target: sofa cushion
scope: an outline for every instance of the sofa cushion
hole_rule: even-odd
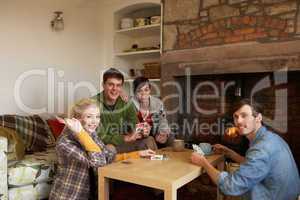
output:
[[[19,161],[8,161],[8,183],[9,187],[13,187],[39,183],[48,181],[53,179],[54,173],[54,165],[56,161],[56,155],[54,149],[48,149],[47,151],[34,153],[35,154],[25,155],[24,159]]]
[[[47,122],[51,131],[54,136],[56,140],[62,132],[65,126],[66,125],[60,122],[60,121],[55,118],[51,119],[48,119]]]
[[[30,151],[37,152],[45,150],[50,143],[52,142],[51,138],[51,134],[49,130],[48,125],[37,115],[26,116],[14,115],[3,115],[1,116],[0,117],[0,126],[10,128],[16,131],[20,138],[22,138],[26,147],[26,151]]]
[[[43,182],[45,183],[34,184],[23,186],[22,187],[10,188],[8,191],[9,200],[24,200],[24,199],[28,200],[47,199],[49,196],[51,188],[51,184],[49,183]]]
[[[4,199],[4,200],[7,199],[8,186],[7,183],[7,156],[6,154],[8,146],[7,138],[3,137],[0,137],[0,175],[1,179],[0,184],[0,198],[1,200]]]

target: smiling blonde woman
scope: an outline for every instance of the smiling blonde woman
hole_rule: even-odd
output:
[[[98,105],[96,101],[91,99],[83,99],[76,103],[72,108],[70,118],[60,119],[67,125],[62,134],[58,139],[56,146],[56,151],[58,159],[58,165],[57,174],[50,195],[50,199],[54,200],[79,200],[94,199],[93,194],[97,194],[97,192],[90,192],[90,180],[92,180],[91,175],[96,174],[98,168],[110,163],[115,160],[120,160],[133,157],[134,158],[138,158],[141,156],[150,156],[154,154],[154,152],[150,150],[139,151],[126,154],[117,155],[115,150],[106,146],[97,136],[96,131],[100,121],[100,114]]]

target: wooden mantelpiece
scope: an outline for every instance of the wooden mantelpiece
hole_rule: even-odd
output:
[[[177,82],[176,77],[180,77],[188,75],[194,76],[203,75],[242,74],[251,73],[274,72],[278,70],[300,71],[300,40],[294,40],[292,41],[269,43],[260,43],[256,42],[206,47],[195,49],[176,50],[164,52],[161,58],[162,67],[161,70],[161,95],[164,101],[166,109],[171,110],[177,107],[179,102],[174,99],[165,99],[172,94],[177,94],[178,91],[176,87],[172,86],[167,83]],[[169,120],[175,122],[177,118],[176,114],[168,116]],[[188,70],[190,74],[186,74]]]
[[[280,70],[284,70],[293,71],[300,70],[300,54],[298,55],[283,56],[279,56],[273,57],[274,56],[266,57],[249,58],[239,59],[231,59],[204,61],[199,61],[183,62],[163,64],[164,68],[163,71],[167,70],[167,72],[162,74],[168,74],[168,76],[183,76],[187,75],[185,69],[188,68],[190,69],[190,75],[221,74],[248,73],[263,72],[271,72]]]
[[[191,49],[172,51],[165,52],[162,54],[161,61],[163,66],[162,71],[162,75],[169,75],[173,72],[173,76],[180,72],[180,68],[184,68],[190,66],[192,70],[196,69],[197,73],[192,75],[209,74],[238,73],[274,71],[286,66],[290,71],[296,70],[300,70],[300,40],[295,41],[291,41],[278,43],[257,43],[255,42],[230,45],[207,47],[196,49]],[[172,65],[173,70],[168,71],[164,73],[166,66],[169,66]],[[174,64],[178,64],[179,70],[174,70]]]

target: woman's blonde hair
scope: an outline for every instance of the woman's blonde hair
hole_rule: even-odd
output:
[[[88,98],[83,98],[85,99],[82,99],[76,102],[72,107],[70,111],[70,118],[74,118],[78,119],[81,118],[81,117],[83,113],[88,107],[93,106],[97,108],[99,108],[98,102],[96,100]]]

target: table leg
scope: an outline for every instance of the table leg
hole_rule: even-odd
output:
[[[109,179],[105,177],[100,175],[99,178],[98,184],[99,186],[98,185],[99,190],[98,197],[99,200],[109,200]]]
[[[223,161],[218,163],[217,168],[219,171],[224,171],[224,159]],[[224,197],[218,187],[217,192],[217,200],[223,200],[224,198]]]
[[[177,200],[177,190],[175,189],[169,188],[171,189],[165,189],[164,192],[164,200]]]

